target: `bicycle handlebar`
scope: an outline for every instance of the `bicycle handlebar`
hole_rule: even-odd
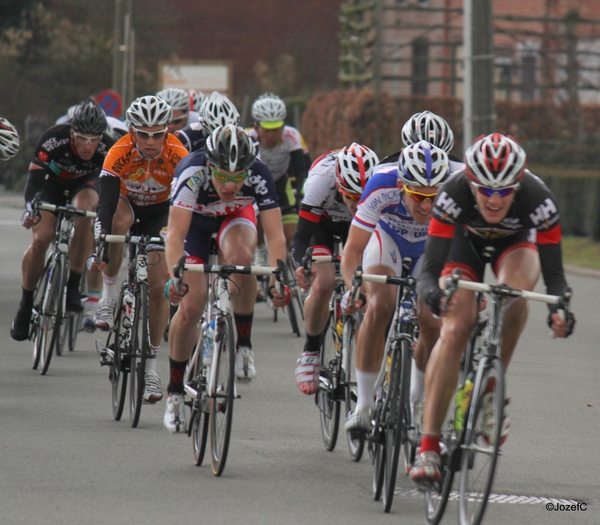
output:
[[[36,208],[38,210],[48,211],[51,212],[61,212],[70,215],[76,215],[91,218],[95,218],[97,214],[93,211],[83,210],[78,209],[73,206],[69,205],[65,206],[59,206],[45,202],[38,202]],[[32,209],[33,211],[33,204]]]

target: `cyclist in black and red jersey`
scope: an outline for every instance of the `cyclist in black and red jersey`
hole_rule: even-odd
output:
[[[18,132],[14,126],[7,120],[3,118],[0,118],[0,160],[6,161],[13,157],[19,151],[20,143]]]
[[[460,267],[464,279],[479,282],[483,281],[485,264],[481,255],[491,247],[491,264],[499,282],[515,288],[532,291],[542,273],[548,294],[561,295],[568,289],[562,265],[560,219],[554,196],[542,181],[525,169],[526,154],[519,144],[510,137],[495,133],[477,139],[465,153],[465,169],[457,172],[443,185],[438,194],[429,228],[423,267],[418,283],[418,294],[442,320],[440,335],[426,367],[424,424],[419,456],[410,474],[411,479],[419,485],[429,487],[440,481],[440,430],[457,383],[461,356],[476,320],[478,307],[473,291],[458,289],[443,314],[439,308],[444,300],[443,279]],[[527,319],[527,302],[519,299],[510,305],[505,314],[501,352],[504,368],[508,366]],[[572,313],[565,321],[556,311],[557,306],[551,306],[548,321],[555,337],[566,337],[572,333],[575,322]],[[493,402],[491,393],[484,400],[482,435],[489,434],[494,424],[493,407],[485,408]],[[509,420],[505,413],[502,428],[502,440],[507,439]]]
[[[98,203],[97,178],[105,157],[114,140],[105,133],[107,123],[104,110],[90,98],[76,107],[71,118],[67,124],[53,126],[43,134],[37,145],[29,169],[29,174],[24,193],[26,207],[30,204],[37,192],[41,192],[42,200],[57,205],[64,204],[66,191],[71,203],[78,209],[95,211]],[[11,328],[11,337],[19,342],[28,338],[35,289],[44,269],[45,254],[54,236],[55,216],[49,212],[41,211],[41,219],[37,223],[25,211],[22,221],[23,226],[33,231],[33,242],[25,253],[22,264],[23,280],[22,300]],[[78,312],[83,309],[79,287],[86,260],[92,250],[93,240],[90,218],[75,218],[75,231],[70,254],[70,273],[68,279],[66,309]]]

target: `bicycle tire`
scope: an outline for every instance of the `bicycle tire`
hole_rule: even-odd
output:
[[[388,413],[388,419],[385,426],[386,438],[386,459],[382,494],[385,513],[389,513],[392,505],[396,481],[399,458],[403,443],[406,439],[407,427],[406,423],[410,416],[407,412],[407,399],[409,396],[410,384],[411,349],[408,340],[404,339],[396,343],[400,345],[400,352],[393,353],[390,375],[392,384],[390,402]]]
[[[199,405],[192,408],[191,419],[190,426],[191,424],[192,451],[194,463],[197,467],[202,465],[205,454],[208,437],[209,425],[209,414],[202,411],[200,401],[195,400],[192,405]]]
[[[34,344],[32,363],[32,369],[36,370],[38,368],[41,354],[41,325],[43,318],[42,312],[45,295],[48,287],[48,282],[50,274],[50,267],[52,263],[52,256],[47,260],[42,277],[39,280],[34,295],[34,304],[32,312],[32,317],[30,327],[30,337]]]
[[[66,314],[63,318],[61,323],[57,342],[56,347],[56,356],[62,356],[64,348],[67,343],[69,336],[70,317],[71,318],[70,312],[66,312]]]
[[[385,438],[383,433],[375,430],[373,437],[373,441],[369,441],[369,449],[371,454],[371,458],[373,466],[373,480],[372,484],[373,490],[373,499],[378,502],[381,498],[383,484],[385,457],[385,453],[386,451],[384,442]]]
[[[199,363],[202,358],[201,348],[204,346],[204,339],[202,338],[195,349],[187,366],[191,369],[186,371],[184,377],[190,378],[189,383],[196,393],[196,399],[192,399],[186,404],[190,407],[189,424],[187,430],[188,436],[192,437],[192,453],[194,464],[201,467],[205,453],[207,441],[209,425],[209,413],[206,409],[205,404],[205,390],[206,380],[203,371],[208,371],[203,367]]]
[[[334,340],[332,332],[335,328],[335,316],[332,315],[326,325],[321,339],[319,383],[315,400],[319,409],[321,432],[324,445],[327,451],[333,451],[336,445],[340,423],[341,403],[337,393],[337,389],[339,380],[338,373],[338,365],[339,359],[336,352]]]
[[[227,457],[231,433],[234,400],[235,370],[235,343],[232,319],[228,313],[221,316],[217,322],[217,333],[216,340],[217,344],[213,353],[212,366],[216,367],[215,373],[216,383],[214,387],[214,392],[210,399],[210,434],[211,466],[214,476],[220,476],[224,469]]]
[[[483,371],[477,392],[473,392],[465,433],[465,439],[461,462],[461,472],[459,488],[459,521],[461,525],[479,525],[483,518],[493,483],[499,452],[505,400],[504,395],[504,373],[501,359],[494,357],[487,360]],[[492,405],[494,412],[494,417],[488,419],[496,422],[492,430],[489,443],[484,439],[482,431],[482,423],[484,416],[483,403],[484,397],[491,393],[493,397]],[[494,381],[493,388],[489,386]]]
[[[83,318],[84,318],[85,306],[80,312],[70,313],[69,320],[70,318],[68,336],[68,351],[73,352],[75,348],[79,332],[82,330]],[[81,277],[79,291],[82,298],[82,303],[87,297],[87,269],[85,269]]]
[[[295,310],[293,298],[291,298],[289,303],[285,307],[286,312],[288,316],[292,330],[292,331],[297,337],[301,337],[301,333],[297,318],[297,315]]]
[[[356,372],[355,363],[355,357],[356,333],[358,329],[358,324],[355,316],[347,316],[344,323],[343,341],[347,342],[343,351],[343,357],[347,360],[343,365],[345,370],[344,377],[345,405],[347,417],[355,408],[357,399],[357,383],[355,377]],[[354,438],[347,431],[347,438],[348,448],[353,461],[358,462],[361,460],[364,451],[365,437]]]
[[[39,365],[41,376],[47,373],[60,332],[60,325],[63,320],[63,296],[66,286],[66,273],[65,260],[59,256],[54,258],[54,262],[51,264],[47,290],[44,302],[43,316],[41,328],[42,342]]]
[[[114,328],[109,334],[106,345],[113,353],[112,363],[110,364],[109,377],[111,384],[113,417],[116,421],[120,421],[124,409],[126,397],[129,368],[129,360],[127,354],[127,329],[122,325],[123,317],[123,309],[120,305],[116,313]],[[123,304],[122,293],[120,294],[118,305]]]
[[[136,285],[136,292],[134,295],[134,312],[131,331],[132,343],[129,356],[130,364],[129,376],[130,402],[130,420],[132,428],[136,428],[139,422],[145,385],[144,379],[145,375],[146,358],[150,350],[149,343],[148,302],[148,290],[146,282],[141,282]]]

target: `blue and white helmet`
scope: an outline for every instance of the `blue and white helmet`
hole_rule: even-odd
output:
[[[401,152],[398,163],[398,177],[404,184],[425,187],[435,187],[440,185],[451,175],[448,156],[444,150],[435,146],[424,140],[417,143],[407,146]]]

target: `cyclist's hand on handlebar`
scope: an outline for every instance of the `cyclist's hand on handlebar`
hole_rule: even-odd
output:
[[[166,282],[164,290],[164,294],[168,301],[173,305],[179,304],[183,298],[187,293],[189,288],[187,284],[181,281],[181,291],[179,294],[178,292],[173,279],[170,279]]]
[[[356,301],[352,301],[352,290],[347,290],[342,297],[341,301],[340,306],[344,314],[352,315],[362,308],[366,303],[366,298],[364,294],[360,294]]]
[[[291,298],[291,294],[288,286],[285,284],[283,291],[283,297],[279,292],[278,287],[272,285],[268,287],[267,292],[272,301],[273,305],[277,307],[284,307],[288,305]]]
[[[430,307],[432,312],[435,316],[441,316],[442,312],[442,308],[446,309],[446,294],[443,289],[437,288],[433,288],[426,294],[425,301]]]
[[[575,317],[572,312],[568,312],[567,318],[557,312],[549,314],[548,320],[548,324],[552,330],[553,337],[560,338],[565,338],[572,334],[574,330],[574,327],[576,322]]]
[[[307,282],[305,270],[303,266],[301,266],[295,269],[296,282],[299,287],[303,289],[307,289],[310,288],[310,284]],[[312,267],[310,271],[311,273],[311,283],[314,278],[315,272]]]

